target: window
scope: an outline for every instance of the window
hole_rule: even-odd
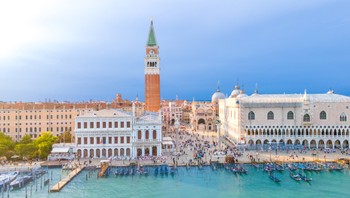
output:
[[[114,137],[114,143],[117,144],[118,142],[118,137]]]
[[[96,128],[100,128],[100,122],[97,122],[96,124]]]
[[[121,122],[121,128],[124,128],[124,122]]]
[[[157,134],[156,130],[153,130],[153,139],[157,139]]]
[[[305,114],[303,118],[303,121],[306,122],[310,122],[310,115],[309,114]]]
[[[344,114],[346,113],[342,113],[340,116],[340,121],[342,122],[346,122],[347,120],[347,116]]]
[[[267,119],[270,120],[274,120],[274,113],[271,111],[269,111],[267,115]]]
[[[106,128],[106,122],[103,122],[103,128]]]
[[[77,128],[80,129],[81,127],[81,122],[78,122],[77,124]]]
[[[78,137],[77,144],[81,144],[81,137]]]
[[[112,144],[112,137],[108,137],[108,144]]]
[[[118,128],[118,122],[114,122],[114,128]]]
[[[287,119],[289,120],[293,120],[294,118],[294,113],[291,111],[290,110],[287,114]]]
[[[251,110],[248,114],[248,120],[255,120],[255,113],[252,111]]]
[[[127,124],[127,128],[130,128],[130,121],[128,121]]]
[[[141,139],[142,138],[142,134],[141,130],[138,130],[138,139]]]
[[[149,139],[149,132],[150,131],[146,130],[145,135],[146,137],[144,138]]]
[[[124,142],[124,137],[120,137],[120,143],[123,144]]]
[[[94,144],[94,138],[92,137],[90,137],[90,144]]]
[[[90,128],[94,128],[94,122],[90,122]]]
[[[130,136],[127,136],[127,143],[130,143]]]
[[[84,129],[88,128],[87,127],[87,122],[84,122]]]
[[[327,116],[325,111],[322,111],[320,114],[320,119],[322,120],[326,120]]]
[[[109,122],[108,124],[108,128],[112,128],[112,122]]]
[[[86,146],[87,143],[87,139],[88,141],[87,137],[84,137],[84,143]]]

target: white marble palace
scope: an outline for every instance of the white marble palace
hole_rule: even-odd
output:
[[[137,156],[161,156],[161,141],[162,143],[161,120],[159,114],[151,112],[139,117],[135,117],[133,113],[126,112],[114,109],[107,109],[103,110],[89,112],[85,114],[77,116],[75,128],[76,140],[76,151],[77,155],[83,158],[93,157],[94,158],[106,158],[120,156],[136,157]]]
[[[246,95],[237,85],[228,98],[219,100],[219,118],[221,122],[221,133],[239,143],[245,143],[251,146],[260,147],[263,145],[270,145],[297,146],[311,148],[349,148],[349,138],[350,122],[348,118],[350,114],[350,97],[342,95],[336,94],[332,91],[322,94],[309,94],[305,92],[304,94],[258,94],[257,91],[250,96]]]

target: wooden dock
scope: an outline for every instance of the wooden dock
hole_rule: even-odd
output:
[[[58,192],[68,183],[77,175],[84,169],[84,166],[79,166],[79,167],[75,169],[66,176],[66,177],[62,179],[50,189],[50,192]]]

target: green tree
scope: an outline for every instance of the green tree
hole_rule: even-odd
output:
[[[46,159],[48,155],[51,151],[52,150],[52,146],[53,144],[58,142],[58,137],[53,136],[50,132],[41,132],[40,137],[34,140],[34,144],[38,151],[39,158]]]
[[[21,158],[25,157],[27,159],[31,159],[37,156],[37,149],[34,144],[33,140],[31,139],[30,135],[25,135],[15,147],[16,154],[18,154]]]
[[[6,156],[8,160],[9,159],[15,154],[14,150],[15,146],[15,142],[11,139],[11,137],[4,134],[5,133],[0,132],[0,156]]]
[[[59,137],[59,142],[64,143],[71,143],[72,141],[72,136],[70,131],[66,131],[66,132],[60,134]]]

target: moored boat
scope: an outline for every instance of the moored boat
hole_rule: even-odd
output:
[[[301,181],[301,178],[299,174],[293,174],[293,172],[290,172],[290,176],[293,180],[297,181]]]
[[[276,177],[272,175],[269,175],[269,178],[273,181],[277,183],[281,182],[281,180]]]
[[[31,182],[33,177],[30,175],[21,175],[23,176],[18,176],[15,180],[10,183],[10,187],[13,189],[18,189],[24,186],[30,182],[30,180]]]

